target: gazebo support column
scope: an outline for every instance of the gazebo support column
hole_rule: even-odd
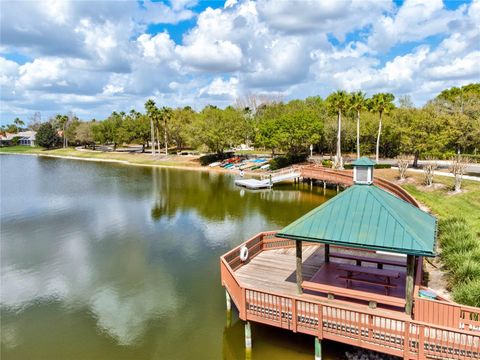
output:
[[[325,255],[324,260],[325,263],[329,263],[330,259],[330,246],[329,244],[325,244],[324,247],[324,251]]]
[[[415,263],[416,256],[411,255],[407,255],[407,259],[406,280],[406,285],[405,290],[406,296],[405,301],[406,299],[405,311],[407,315],[412,315],[413,304],[414,286]]]
[[[302,271],[302,241],[300,241],[296,240],[296,274],[297,290],[298,294],[302,294],[302,287],[301,285],[303,280]]]

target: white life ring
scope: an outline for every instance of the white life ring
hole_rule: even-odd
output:
[[[242,169],[239,174],[241,178],[242,177],[244,176],[244,172]]]
[[[243,262],[247,260],[248,256],[248,248],[246,246],[242,246],[240,249],[240,260]]]

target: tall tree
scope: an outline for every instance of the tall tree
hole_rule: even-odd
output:
[[[351,93],[350,98],[350,109],[354,110],[357,116],[356,131],[356,143],[357,155],[357,159],[360,158],[360,112],[366,109],[367,101],[366,94],[361,91]]]
[[[211,152],[222,153],[228,148],[237,144],[245,138],[243,123],[245,120],[240,111],[230,106],[223,110],[213,106],[207,106],[199,113],[197,121],[193,123],[191,128],[193,136],[197,142],[206,146]]]
[[[150,121],[151,137],[151,146],[152,156],[155,156],[155,136],[154,123],[156,122],[158,115],[158,109],[156,106],[155,102],[151,99],[150,99],[145,103],[145,107],[147,114],[147,115]]]
[[[66,148],[67,146],[66,130],[67,124],[69,120],[68,116],[66,115],[57,114],[54,118],[52,122],[54,126],[57,130],[61,131],[62,136],[63,148]]]
[[[56,146],[59,142],[59,140],[56,129],[54,128],[50,122],[47,122],[39,126],[36,136],[36,140],[37,144],[48,149]]]
[[[343,169],[343,160],[341,154],[341,117],[342,113],[347,109],[349,101],[349,97],[346,91],[336,91],[328,96],[326,100],[329,108],[331,111],[337,114],[337,142],[336,149],[335,164],[334,164],[336,168]]]
[[[25,124],[25,122],[21,120],[21,119],[17,117],[13,122],[15,126],[16,125],[17,126],[20,131]]]
[[[192,108],[188,107],[173,109],[171,120],[170,118],[169,123],[169,132],[171,140],[174,142],[178,150],[182,150],[185,146],[188,140],[188,132],[189,128],[194,121],[196,117],[196,113]]]
[[[171,109],[167,107],[163,107],[161,111],[161,117],[163,121],[164,131],[164,138],[165,152],[165,156],[168,156],[168,126],[169,122],[172,117],[172,109]]]
[[[393,94],[389,93],[379,93],[374,95],[373,95],[369,102],[369,107],[372,112],[379,113],[379,122],[377,138],[376,145],[376,161],[378,164],[379,158],[380,139],[382,128],[382,117],[384,113],[388,113],[395,108],[393,102],[395,98]]]

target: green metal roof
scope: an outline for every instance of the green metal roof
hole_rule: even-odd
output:
[[[436,230],[436,218],[412,205],[385,191],[373,185],[369,186],[354,185],[348,189],[295,221],[277,233],[277,237],[297,240],[317,242],[355,248],[378,250],[421,256],[435,256]]]
[[[375,162],[371,160],[370,159],[365,157],[362,157],[352,162],[352,165],[357,166],[374,166],[375,164]]]

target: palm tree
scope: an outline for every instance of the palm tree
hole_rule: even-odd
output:
[[[168,156],[168,144],[167,139],[168,141],[167,135],[168,127],[168,119],[169,121],[172,115],[172,111],[170,108],[164,107],[162,109],[162,116],[164,123],[164,131],[165,151],[165,155]]]
[[[341,117],[342,113],[348,108],[349,97],[346,91],[336,91],[328,96],[326,100],[329,108],[331,111],[337,114],[337,123],[338,121],[337,130],[337,144],[336,151],[335,162],[334,166],[339,169],[343,169],[343,160],[341,154]]]
[[[155,102],[151,99],[149,99],[145,104],[145,108],[147,112],[147,114],[150,120],[151,134],[151,142],[152,156],[155,156],[155,143],[154,122],[154,117],[156,117],[157,108]]]
[[[25,125],[24,121],[23,121],[19,118],[17,116],[13,122],[20,130],[21,128],[21,127]]]
[[[382,127],[382,117],[383,113],[387,113],[394,108],[393,100],[395,98],[393,94],[389,93],[379,93],[372,96],[368,103],[369,107],[372,112],[379,112],[379,125],[376,146],[376,161],[378,164],[379,158],[379,153],[380,139]]]
[[[350,96],[350,109],[356,111],[357,115],[357,134],[356,139],[357,155],[357,159],[360,158],[360,139],[359,141],[360,135],[360,112],[366,108],[367,103],[366,94],[361,91],[353,92]]]

